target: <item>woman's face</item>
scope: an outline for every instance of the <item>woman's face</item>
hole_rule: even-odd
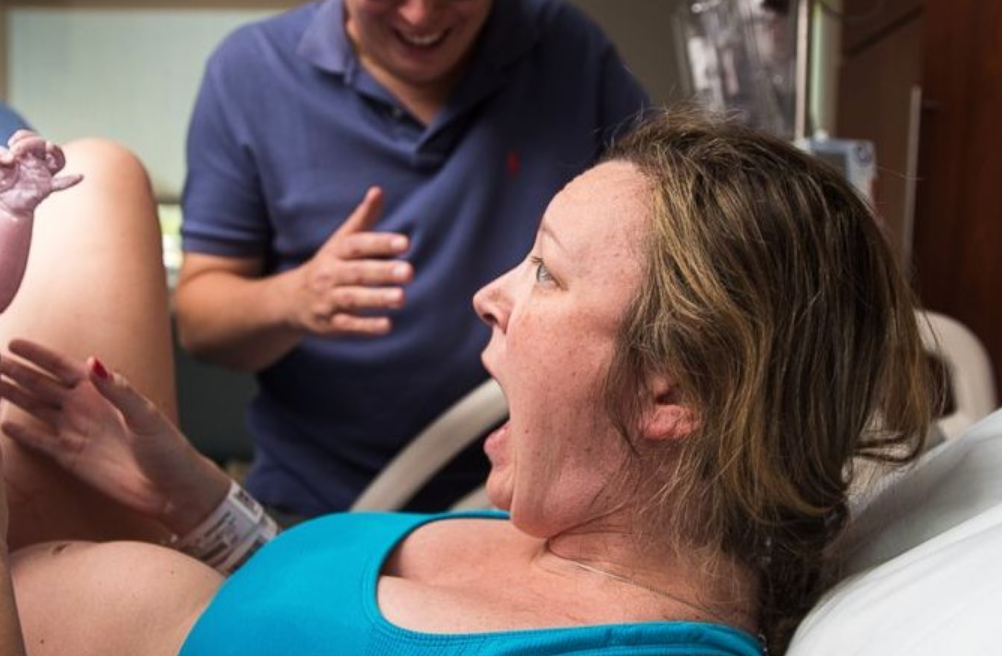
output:
[[[620,320],[641,281],[640,242],[650,218],[646,181],[635,167],[624,162],[602,163],[569,183],[551,202],[544,215],[532,252],[521,264],[480,290],[473,299],[477,312],[492,329],[492,337],[482,356],[486,367],[502,386],[510,408],[510,421],[488,438],[485,448],[493,466],[486,487],[493,505],[510,511],[514,523],[530,534],[545,537],[608,514],[624,500],[616,489],[616,474],[627,455],[627,446],[608,418],[600,391],[611,357]]]
[[[364,64],[378,79],[413,88],[435,85],[451,79],[470,52],[488,16],[493,0],[345,0],[347,32]]]

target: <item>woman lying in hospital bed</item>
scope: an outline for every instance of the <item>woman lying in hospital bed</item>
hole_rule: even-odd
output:
[[[506,395],[511,417],[484,445],[493,467],[486,488],[493,504],[506,512],[451,515],[341,514],[308,522],[269,541],[228,578],[174,549],[141,542],[61,542],[19,549],[8,558],[27,652],[39,654],[509,653],[682,654],[782,654],[797,623],[824,588],[829,545],[846,523],[846,495],[853,456],[912,458],[932,417],[926,365],[909,291],[869,211],[839,176],[779,140],[687,111],[651,119],[558,194],[544,214],[535,245],[524,261],[477,293],[473,307],[493,331],[483,361]],[[216,468],[192,449],[170,421],[173,409],[145,399],[130,380],[170,379],[170,365],[159,356],[147,361],[134,349],[163,348],[164,329],[125,333],[84,361],[72,336],[41,343],[30,316],[16,327],[37,342],[14,341],[2,362],[4,400],[21,408],[2,427],[22,447],[46,454],[72,475],[167,528],[185,550],[229,569],[273,530],[241,492]],[[79,335],[115,329],[117,317],[89,313],[85,303],[79,315],[65,318]],[[128,315],[137,309],[124,303],[111,313]],[[85,194],[87,181],[63,196]],[[7,654],[18,640],[5,632]]]

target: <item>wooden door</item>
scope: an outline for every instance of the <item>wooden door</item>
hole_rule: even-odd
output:
[[[979,0],[926,0],[922,76],[923,94],[913,250],[920,294],[925,307],[950,315],[967,325],[984,343],[992,358],[998,389],[1002,391],[1002,2]]]

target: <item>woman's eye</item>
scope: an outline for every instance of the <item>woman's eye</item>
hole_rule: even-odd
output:
[[[530,259],[535,268],[535,278],[538,283],[542,283],[553,282],[554,280],[542,259],[534,256]]]

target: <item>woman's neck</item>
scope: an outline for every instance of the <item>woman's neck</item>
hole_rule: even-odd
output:
[[[756,578],[750,569],[731,558],[718,554],[707,554],[698,549],[684,556],[668,545],[644,546],[637,544],[635,536],[625,532],[590,532],[584,533],[565,533],[539,543],[536,564],[551,571],[559,571],[579,577],[594,579],[592,583],[611,590],[616,589],[648,606],[661,604],[670,619],[689,619],[719,623],[738,627],[758,634]]]

